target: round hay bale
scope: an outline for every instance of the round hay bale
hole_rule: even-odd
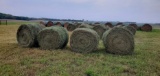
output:
[[[70,40],[70,46],[72,51],[83,53],[87,53],[91,52],[95,50],[97,50],[97,49],[99,42],[99,37],[96,31],[93,30],[88,28],[78,28],[76,29],[75,29],[71,35]]]
[[[68,31],[72,31],[76,29],[76,25],[69,23],[68,22],[67,29]]]
[[[126,26],[122,24],[121,25],[117,25],[114,27],[121,27]]]
[[[95,30],[99,36],[101,39],[103,34],[103,33],[110,28],[106,28],[105,25],[95,25],[93,28],[93,30]]]
[[[110,29],[103,34],[103,38],[102,41],[103,39],[103,43],[105,47],[107,52],[115,54],[122,54],[120,55],[132,54],[134,50],[134,38],[130,31],[127,30],[123,28],[115,27],[112,29]]]
[[[144,24],[141,28],[142,32],[143,31],[149,32],[152,31],[152,26],[149,24]]]
[[[136,31],[136,29],[132,26],[124,26],[122,27],[128,30],[134,35],[135,35]]]
[[[91,28],[92,30],[93,26],[86,24],[82,24],[77,28]]]
[[[45,22],[41,21],[39,22],[40,24],[45,26],[47,24]]]
[[[62,26],[61,22],[56,22],[55,25]]]
[[[116,26],[120,25],[124,25],[122,24],[124,23],[120,22],[116,24]]]
[[[44,28],[46,27],[44,25],[36,24],[23,24],[18,28],[16,36],[17,38],[18,44],[23,47],[38,47],[39,45],[38,46],[37,36],[40,31]]]
[[[114,26],[109,22],[108,22],[104,24],[106,25],[104,26],[112,28]]]
[[[68,29],[67,28],[67,26],[70,24],[67,22],[64,23],[64,28]]]
[[[50,27],[54,25],[55,24],[51,21],[48,21],[46,25],[46,27]]]
[[[53,27],[49,27],[45,28],[41,31],[40,32],[38,35],[38,41],[41,49],[47,50],[62,49],[67,45],[68,41],[68,35],[67,30],[60,26],[51,26]]]
[[[131,26],[134,27],[137,31],[138,27],[137,24],[130,24],[127,26]]]
[[[82,23],[75,23],[77,29]]]

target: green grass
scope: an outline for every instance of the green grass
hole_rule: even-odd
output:
[[[76,53],[71,51],[68,45],[65,49],[61,50],[55,50],[51,51],[47,50],[41,50],[38,48],[23,48],[18,45],[16,41],[15,34],[18,27],[18,25],[14,25],[16,26],[0,26],[0,29],[4,29],[0,31],[0,35],[1,39],[6,39],[0,41],[0,76],[24,76],[28,75],[33,76],[159,76],[160,74],[160,45],[159,40],[160,42],[160,31],[159,29],[155,29],[151,32],[147,32],[137,31],[137,32],[135,36],[135,47],[134,54],[132,55],[117,55],[106,53],[102,41],[100,41],[99,47],[97,51],[87,54]],[[9,30],[7,29],[12,28],[14,29]]]

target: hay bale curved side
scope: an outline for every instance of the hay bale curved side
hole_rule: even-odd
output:
[[[56,22],[54,25],[62,26],[62,23],[60,22]]]
[[[149,32],[152,31],[152,26],[149,24],[144,24],[141,28],[142,32],[143,31]]]
[[[95,25],[93,28],[93,30],[95,30],[99,36],[101,39],[103,34],[106,30],[110,29],[104,26],[106,25]]]
[[[123,26],[123,28],[129,30],[134,36],[136,33],[136,29],[134,27],[130,26]]]
[[[126,25],[120,24],[122,25],[117,25],[113,27],[120,27],[120,28]]]
[[[106,25],[104,26],[112,28],[113,27],[112,23],[108,22],[104,24]]]
[[[72,31],[76,29],[76,25],[69,23],[67,26],[67,30],[70,31]]]
[[[19,45],[23,47],[35,47],[40,46],[38,44],[37,37],[38,33],[44,28],[46,27],[44,25],[34,24],[23,24],[18,28],[17,32],[16,37]]]
[[[81,24],[81,26],[80,24],[78,28],[91,28],[92,30],[93,26],[86,24]]]
[[[97,49],[99,42],[99,37],[96,31],[93,30],[88,28],[77,28],[76,31],[75,29],[71,35],[70,40],[70,46],[72,51],[83,53],[87,53],[91,52],[95,50],[97,50]]]
[[[124,23],[120,22],[116,24],[116,26],[120,25],[124,25],[122,24]]]
[[[62,49],[66,47],[68,43],[69,38],[68,31],[62,27],[60,28],[63,32],[64,30],[63,35],[66,35],[64,36],[65,40],[65,41],[61,48]]]
[[[103,42],[103,43],[105,47],[107,52],[115,54],[122,54],[120,55],[132,54],[134,50],[134,38],[132,34],[130,33],[131,32],[123,28],[115,27],[114,28],[107,31],[103,34],[103,40],[102,38]]]
[[[133,27],[137,30],[138,28],[137,24],[131,23],[133,24],[129,24],[128,26],[132,26]]]
[[[41,49],[47,50],[62,49],[67,45],[68,41],[68,34],[65,28],[64,28],[60,26],[53,26],[51,27],[47,27],[41,31],[40,32],[38,35],[38,41]]]

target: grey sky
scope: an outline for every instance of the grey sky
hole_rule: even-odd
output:
[[[19,16],[38,17],[38,18],[43,17],[53,18],[66,19],[83,19],[87,20],[104,21],[126,21],[143,22],[152,23],[157,22],[155,23],[160,23],[160,0],[0,0],[0,12],[5,13],[11,14]]]

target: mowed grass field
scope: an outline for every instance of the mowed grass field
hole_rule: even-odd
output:
[[[61,50],[51,50],[53,51],[45,50],[41,50],[38,48],[23,48],[19,46],[16,40],[16,33],[19,26],[19,24],[11,24],[9,25],[0,25],[0,76],[160,76],[160,29],[155,29],[151,32],[147,32],[137,31],[137,32],[135,36],[135,47],[134,54],[132,55],[117,55],[106,53],[102,41],[100,41],[99,46],[97,51],[87,54],[76,53],[71,51],[70,49],[69,42],[66,48]]]

